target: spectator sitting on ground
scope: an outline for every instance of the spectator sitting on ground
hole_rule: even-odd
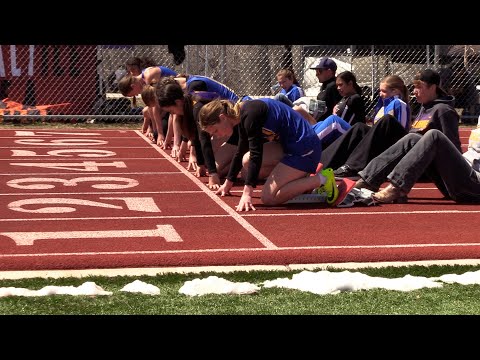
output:
[[[344,71],[337,76],[336,81],[337,89],[342,97],[340,101],[334,108],[334,114],[330,115],[324,120],[313,125],[315,131],[322,141],[322,148],[325,149],[339,137],[350,129],[352,124],[359,123],[365,123],[365,105],[362,96],[362,90],[357,83],[355,75],[349,71]]]
[[[321,107],[322,110],[314,114],[314,118],[315,122],[324,120],[333,113],[333,110],[336,104],[340,101],[342,97],[338,91],[336,83],[336,78],[335,74],[337,69],[337,64],[332,59],[325,57],[314,63],[311,68],[316,71],[316,75],[321,85],[320,91],[317,96],[317,100],[321,101],[324,106]],[[294,110],[297,110],[304,118],[309,119],[310,113],[309,115],[308,110],[303,107],[294,104]],[[313,121],[309,122],[313,125]]]
[[[333,113],[341,118],[351,125],[358,123],[366,123],[365,115],[366,111],[364,101],[362,97],[362,89],[358,84],[355,75],[349,71],[345,71],[337,75],[336,80],[336,86],[339,93],[343,98],[334,106]]]
[[[291,107],[293,107],[293,102],[301,97],[305,96],[303,89],[299,85],[294,73],[291,69],[281,69],[276,75],[277,80],[278,84],[281,88],[280,92],[273,98],[284,102]]]
[[[371,127],[363,123],[358,123],[332,143],[322,154],[322,162],[324,166],[335,168],[335,177],[340,178],[358,178],[357,172],[363,169],[370,160],[382,152],[410,131],[411,123],[409,106],[403,99],[408,99],[407,89],[402,79],[396,75],[392,75],[380,80],[380,95],[381,103],[376,107],[377,113],[374,117],[374,125]],[[428,96],[422,95],[417,97],[418,101],[425,104],[425,112],[421,119],[431,119],[431,126],[446,130],[445,120],[451,127],[455,127],[458,139],[458,125],[450,124],[456,120],[450,117],[450,113],[446,116],[439,116],[443,111],[436,112],[439,103],[448,103],[451,99],[436,100],[438,95],[435,86],[430,87]],[[416,124],[417,130],[426,124],[420,122],[420,118]]]
[[[359,172],[360,178],[355,185],[356,188],[366,188],[375,192],[372,196],[377,202],[388,203],[396,202],[403,203],[407,201],[407,195],[421,176],[425,174],[430,178],[445,197],[460,203],[480,203],[480,156],[478,142],[476,147],[471,147],[463,154],[453,142],[443,133],[436,129],[430,129],[423,135],[416,133],[411,133],[406,135],[378,156],[371,160],[365,168]],[[384,190],[378,191],[380,186],[387,180],[391,182]],[[479,136],[473,132],[470,138]]]

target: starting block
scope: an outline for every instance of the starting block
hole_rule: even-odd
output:
[[[339,191],[339,195],[336,202],[332,206],[341,208],[348,207],[352,207],[356,203],[360,203],[367,206],[375,205],[375,202],[372,197],[373,192],[366,189],[354,189],[355,181],[348,179],[343,179],[338,185]],[[313,203],[326,203],[327,197],[327,193],[312,193],[310,194],[302,194],[295,197],[286,202],[286,204]]]
[[[287,201],[286,204],[309,203],[326,203],[327,195],[328,194],[322,193],[320,194],[316,193],[312,193],[310,194],[304,194],[298,195],[295,197]]]

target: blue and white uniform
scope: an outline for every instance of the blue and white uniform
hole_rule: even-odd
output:
[[[298,86],[293,84],[288,90],[285,90],[283,87],[280,92],[282,94],[284,94],[293,104],[293,102],[301,97],[305,96],[303,89]]]
[[[322,140],[322,149],[325,149],[327,147],[343,134],[347,132],[351,127],[351,125],[343,119],[337,115],[329,115],[326,119],[315,124],[313,128],[318,137]]]
[[[318,164],[321,156],[321,141],[310,124],[296,111],[284,103],[268,98],[255,99],[244,103],[240,111],[239,138],[237,151],[232,161],[227,179],[235,181],[242,167],[242,158],[246,152],[250,151],[250,158],[248,172],[246,177],[245,184],[255,187],[258,181],[258,176],[261,166],[263,154],[263,145],[265,141],[276,141],[280,143],[285,154],[281,162],[290,167],[309,173],[315,173]]]
[[[374,124],[381,119],[384,115],[389,114],[395,117],[400,124],[408,131],[410,129],[411,123],[410,112],[409,105],[402,100],[397,96],[387,98],[383,99],[380,97],[377,104],[374,109],[375,116],[373,120]]]

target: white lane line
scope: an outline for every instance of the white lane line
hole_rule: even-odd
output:
[[[82,172],[82,176],[84,174],[108,175],[126,175],[130,174],[143,175],[150,175],[167,174],[171,174],[176,175],[183,174],[180,172],[169,172],[166,171],[162,172],[110,172],[112,173],[104,172]],[[75,175],[75,173],[71,172],[67,173],[51,172],[44,172],[42,173],[0,173],[0,176],[24,176],[33,175],[37,176],[40,175],[46,175],[50,174],[57,175]]]
[[[166,267],[160,268],[156,267],[140,268],[126,268],[66,270],[44,270],[22,271],[0,271],[0,279],[5,280],[10,279],[10,280],[30,278],[71,278],[69,277],[83,278],[89,276],[104,276],[108,277],[125,276],[156,276],[173,273],[178,274],[198,274],[210,272],[223,273],[229,273],[239,271],[292,271],[311,270],[313,271],[337,269],[358,269],[373,268],[419,266],[446,265],[452,266],[456,265],[477,266],[480,264],[480,259],[467,259],[463,260],[439,260],[402,261],[358,263],[353,262],[341,263],[294,264],[278,265],[239,265],[215,266]]]
[[[120,149],[149,149],[149,147],[145,146],[131,146],[133,147],[125,146],[111,146],[100,144],[95,144],[95,148]],[[26,146],[20,145],[16,146],[12,145],[12,146],[5,147],[0,145],[0,149],[30,149],[28,150],[36,149],[40,149],[45,150],[46,148],[45,146],[41,147],[35,146]],[[56,150],[61,149],[68,149],[72,148],[61,144],[59,144],[54,146]],[[87,145],[79,145],[79,147],[83,146],[87,146]],[[92,147],[92,145],[88,145],[90,147]]]
[[[291,216],[295,217],[302,216],[332,216],[373,215],[399,215],[436,214],[473,214],[480,213],[480,210],[474,210],[470,211],[466,210],[441,210],[437,211],[433,210],[431,211],[420,211],[376,212],[349,212],[327,213],[318,212],[300,213],[276,213],[258,214],[258,210],[256,214],[242,214],[241,217],[268,217]],[[79,217],[57,218],[22,218],[0,219],[0,222],[42,221],[59,221],[92,220],[117,220],[168,219],[177,219],[200,218],[204,217],[213,218],[218,218],[229,217],[232,215],[216,214],[209,215],[176,215],[142,216],[114,217]]]
[[[78,217],[74,218],[70,217],[66,218],[45,218],[25,219],[21,219],[17,218],[13,219],[0,219],[0,222],[7,222],[30,221],[57,221],[94,220],[128,220],[161,219],[174,219],[197,218],[230,218],[230,215],[226,214],[214,214],[210,215],[183,215],[145,216],[114,217]]]
[[[41,159],[25,158],[16,158],[9,157],[11,158],[0,158],[0,161],[13,161],[11,160],[20,161],[43,161],[47,160],[45,158]],[[163,161],[166,159],[162,158],[155,157],[137,158],[122,158],[114,157],[116,161],[117,160],[158,160]],[[109,156],[107,157],[83,157],[83,159],[88,159],[93,160],[91,159],[100,160],[108,160],[109,158],[113,158],[113,156]],[[63,158],[62,161],[79,161],[79,159],[65,158]]]
[[[425,243],[421,244],[372,245],[353,245],[331,246],[304,246],[265,248],[241,248],[213,249],[179,250],[165,250],[143,251],[93,252],[55,253],[32,253],[10,254],[0,254],[0,258],[42,257],[55,256],[89,256],[122,255],[150,255],[197,253],[221,253],[225,252],[229,253],[244,252],[271,251],[313,250],[323,250],[336,249],[347,250],[370,249],[392,249],[415,248],[431,248],[446,247],[450,248],[461,247],[475,247],[480,246],[480,243],[456,243],[454,244]]]
[[[261,243],[268,249],[274,249],[278,247],[271,242],[271,241],[249,223],[241,216],[234,210],[230,207],[209,189],[205,184],[192,174],[186,170],[183,166],[176,161],[169,155],[161,149],[155,144],[151,144],[152,147],[182,172],[210,197],[214,202],[228,213],[232,217],[244,228]],[[139,130],[134,131],[142,138],[146,141],[151,141],[143,135]]]
[[[81,195],[98,195],[107,194],[105,195],[114,194],[203,194],[203,191],[199,190],[190,190],[186,191],[109,191],[87,192],[74,192],[76,193],[68,192],[47,192],[41,193],[37,192],[33,193],[0,193],[0,196],[20,196],[43,195],[74,195],[72,196]]]
[[[412,210],[414,211],[382,211],[376,212],[372,211],[354,212],[348,212],[324,213],[320,212],[316,213],[296,213],[292,214],[286,213],[279,213],[263,214],[259,213],[255,214],[245,214],[241,216],[248,217],[258,217],[281,216],[340,216],[363,215],[397,215],[399,214],[404,215],[427,214],[462,214],[466,213],[470,214],[475,213],[480,213],[480,210],[438,210],[418,211]]]

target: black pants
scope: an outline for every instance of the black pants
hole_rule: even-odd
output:
[[[363,123],[356,123],[344,134],[337,139],[322,152],[321,161],[325,169],[329,167],[336,169],[346,164],[353,170],[359,171],[365,168],[369,161],[377,156],[396,142],[408,133],[406,129],[390,114],[385,115],[371,127]]]
[[[168,129],[168,122],[170,114],[170,113],[167,112],[162,119],[162,129],[164,136],[166,136]]]

